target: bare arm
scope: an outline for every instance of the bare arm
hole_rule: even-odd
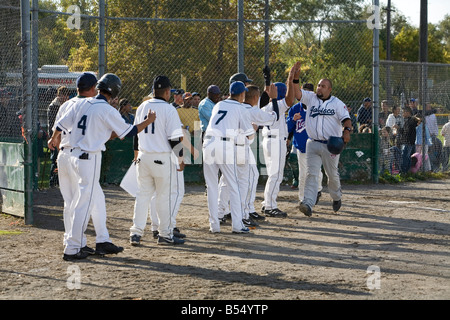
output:
[[[294,83],[294,80],[298,81],[299,80],[300,70],[300,63],[299,61],[294,64],[289,73],[288,79],[287,82],[287,91],[285,101],[286,99],[286,103],[290,108],[294,103],[295,99],[300,100],[301,98],[301,92],[300,88],[299,83]]]

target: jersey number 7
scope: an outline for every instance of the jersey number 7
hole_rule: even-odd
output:
[[[218,114],[222,114],[217,120],[215,123],[216,126],[220,121],[222,121],[225,116],[226,116],[227,112],[228,111],[220,110],[219,109]]]

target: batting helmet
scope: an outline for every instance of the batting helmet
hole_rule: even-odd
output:
[[[106,73],[108,74],[103,75],[97,83],[97,84],[96,88],[99,90],[103,90],[110,93],[111,94],[111,98],[113,98],[117,97],[121,89],[122,84],[120,78],[114,74],[110,73]]]
[[[278,96],[277,95],[277,100],[281,100],[281,99],[285,98],[287,91],[287,87],[285,83],[279,82],[275,82],[277,83],[274,83],[277,88]]]
[[[345,145],[342,137],[331,136],[328,140],[327,144],[327,148],[329,152],[336,155],[340,154],[343,150]]]
[[[229,84],[230,84],[236,81],[240,81],[244,83],[248,82],[252,82],[254,80],[249,79],[245,73],[237,73],[233,75],[232,75],[229,80]]]

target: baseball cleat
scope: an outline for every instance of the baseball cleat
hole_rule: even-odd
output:
[[[246,227],[243,228],[239,230],[233,230],[232,233],[241,234],[246,234],[250,233],[250,229]]]
[[[81,251],[81,249],[78,253],[70,255],[68,254],[64,254],[63,256],[63,260],[67,261],[71,261],[85,259],[89,256],[89,255],[90,254],[85,251]]]
[[[252,219],[257,220],[265,220],[265,217],[261,215],[256,212],[252,212],[250,213],[249,214],[249,215]]]
[[[96,245],[96,249],[95,251],[97,255],[114,254],[116,254],[121,252],[125,249],[122,247],[117,246],[110,242],[105,242],[103,243],[97,243]]]
[[[336,213],[341,207],[341,200],[336,200],[338,201],[333,201],[332,208],[333,206],[333,211]]]
[[[82,248],[81,249],[80,251],[88,253],[89,255],[93,255],[95,254],[95,250],[87,246],[86,246]]]
[[[249,219],[244,219],[242,220],[245,227],[247,227],[251,229],[255,229],[255,228],[260,225],[258,224],[254,221],[253,221],[251,217],[247,218]]]
[[[299,206],[299,210],[307,216],[310,217],[312,215],[312,211],[311,207],[306,204],[305,204],[302,202],[300,202]]]
[[[158,239],[159,231],[155,230],[156,231],[152,231],[153,235],[154,240],[155,239]]]
[[[173,236],[177,237],[178,238],[185,238],[186,236],[185,234],[181,233],[179,229],[178,228],[174,228],[173,231]]]
[[[184,244],[185,242],[185,240],[178,238],[174,236],[172,238],[159,236],[158,237],[157,245],[171,245]]]
[[[277,208],[274,209],[269,210],[265,210],[265,212],[264,212],[266,216],[271,217],[278,217],[283,218],[287,217],[287,213],[282,211]]]
[[[132,246],[136,246],[140,245],[141,236],[135,234],[130,237],[130,243]]]

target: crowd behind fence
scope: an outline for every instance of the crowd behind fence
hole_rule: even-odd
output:
[[[243,9],[233,2],[223,1],[219,4],[200,0],[187,9],[183,1],[129,3],[110,0],[80,7],[76,5],[60,7],[50,2],[41,5],[38,1],[31,1],[31,43],[33,74],[33,121],[31,138],[36,142],[33,156],[34,162],[42,165],[36,169],[36,187],[48,186],[45,180],[50,170],[51,155],[44,145],[50,130],[48,109],[51,104],[58,105],[76,94],[75,79],[82,71],[93,71],[99,76],[107,72],[117,73],[123,83],[123,89],[114,106],[121,111],[132,113],[151,92],[152,80],[158,74],[168,75],[175,89],[182,91],[179,112],[188,131],[198,130],[198,102],[205,98],[208,85],[218,85],[226,98],[229,76],[243,70],[260,88],[264,86],[262,69],[266,63],[271,66],[274,82],[285,82],[289,68],[299,58],[303,64],[300,82],[317,84],[319,79],[325,77],[333,79],[333,94],[345,102],[354,118],[355,135],[361,135],[360,140],[367,145],[373,145],[374,124],[379,130],[379,149],[363,161],[354,153],[341,159],[346,161],[347,170],[358,170],[363,166],[369,181],[374,158],[378,163],[379,172],[399,173],[406,161],[417,161],[405,152],[415,153],[418,143],[402,153],[408,133],[402,128],[404,111],[407,106],[419,106],[425,123],[437,120],[438,132],[429,135],[432,142],[427,151],[431,171],[448,170],[448,146],[444,147],[444,138],[441,134],[442,127],[447,121],[450,105],[449,65],[426,64],[426,82],[416,77],[424,73],[424,65],[382,61],[380,71],[380,100],[387,100],[379,110],[379,124],[368,123],[358,118],[359,111],[367,104],[373,116],[372,96],[373,84],[372,30],[367,27],[366,20],[314,21],[295,20],[281,21],[269,19],[275,8],[254,9],[249,1]],[[0,41],[0,75],[1,113],[0,132],[2,141],[23,141],[21,126],[23,89],[20,40],[21,28],[20,0],[1,0],[0,11],[2,37]],[[395,128],[387,129],[385,121],[395,105],[401,110]],[[422,101],[423,89],[431,108],[424,110]],[[62,86],[67,87],[68,95],[58,97],[58,89]]]

